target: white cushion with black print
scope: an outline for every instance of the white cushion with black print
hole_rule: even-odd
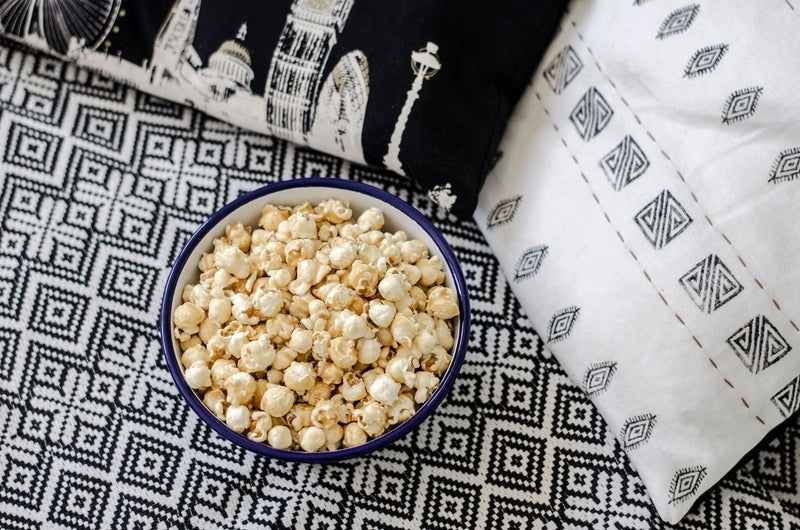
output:
[[[800,73],[796,55],[800,47],[800,3],[796,0],[734,1],[578,1],[574,2],[505,133],[498,162],[483,188],[475,217],[500,260],[509,281],[548,347],[599,409],[645,483],[659,514],[670,523],[681,519],[701,494],[711,488],[763,439],[797,410],[800,403],[800,214]]]

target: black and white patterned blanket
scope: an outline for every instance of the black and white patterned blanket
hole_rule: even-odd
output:
[[[7,42],[0,44],[0,398],[0,527],[16,529],[187,528],[546,528],[664,528],[634,470],[597,411],[546,350],[511,291],[477,226],[447,215],[407,181],[213,120],[198,112],[154,98],[60,61],[26,52]],[[473,327],[469,351],[460,377],[443,405],[410,436],[384,450],[335,465],[306,465],[269,460],[236,448],[199,421],[183,403],[165,367],[157,333],[158,309],[164,280],[177,251],[208,214],[241,193],[270,182],[316,175],[354,179],[380,186],[403,198],[434,220],[460,258],[472,297]],[[800,528],[799,426],[792,420],[787,429],[751,457],[691,510],[679,529]]]

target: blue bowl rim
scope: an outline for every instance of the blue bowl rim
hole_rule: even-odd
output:
[[[467,286],[458,260],[448,242],[430,220],[408,203],[384,190],[365,183],[332,177],[310,177],[271,183],[241,195],[212,214],[192,235],[176,258],[166,281],[159,319],[162,350],[170,374],[184,399],[198,416],[217,433],[237,445],[253,452],[277,459],[296,462],[334,462],[361,456],[389,445],[412,431],[434,411],[451,389],[459,373],[468,349],[470,322],[470,306]],[[173,346],[172,337],[171,308],[180,275],[191,253],[208,233],[216,228],[223,218],[243,205],[272,193],[293,188],[310,186],[338,188],[375,197],[393,206],[415,221],[434,241],[442,258],[451,272],[459,301],[460,319],[459,333],[453,346],[451,362],[439,386],[428,400],[406,421],[378,437],[358,446],[331,451],[311,452],[277,449],[263,443],[254,441],[231,429],[211,412],[186,382]]]

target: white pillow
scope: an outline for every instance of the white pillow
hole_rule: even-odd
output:
[[[510,283],[543,339],[576,383],[592,398],[641,476],[660,515],[672,523],[682,518],[700,495],[721,479],[743,456],[800,406],[800,213],[800,68],[798,62],[800,12],[785,0],[759,2],[710,0],[697,3],[575,1],[509,125],[497,164],[482,190],[475,218],[500,261]]]

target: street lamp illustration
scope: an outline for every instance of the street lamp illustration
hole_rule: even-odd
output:
[[[415,77],[411,87],[408,92],[404,105],[398,117],[389,145],[388,151],[383,160],[385,168],[392,170],[401,175],[406,175],[399,159],[400,147],[404,130],[414,104],[419,97],[419,93],[422,87],[423,81],[432,77],[440,70],[441,64],[437,55],[438,45],[429,41],[424,49],[412,52],[411,57],[411,67]]]

